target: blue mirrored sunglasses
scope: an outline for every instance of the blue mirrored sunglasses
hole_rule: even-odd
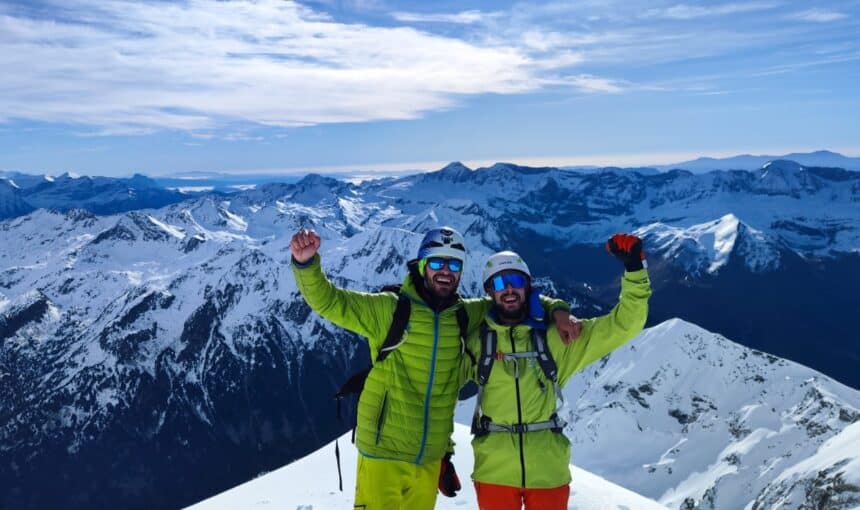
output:
[[[509,285],[516,289],[520,289],[525,288],[527,281],[527,277],[520,273],[504,273],[506,274],[497,275],[491,278],[492,286],[493,284],[494,291],[499,292],[505,289]]]
[[[448,259],[435,257],[433,258],[429,258],[427,262],[427,266],[434,271],[438,271],[442,269],[447,264],[448,269],[452,272],[460,272],[462,269],[462,261],[457,259]]]

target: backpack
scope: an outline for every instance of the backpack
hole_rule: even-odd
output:
[[[403,335],[407,328],[411,311],[411,300],[407,295],[401,292],[401,284],[383,286],[379,292],[391,292],[397,295],[397,301],[390,326],[385,339],[380,348],[374,363],[362,370],[352,375],[341,387],[334,396],[337,404],[337,412],[338,420],[342,422],[341,401],[349,395],[361,396],[367,378],[374,367],[383,361],[404,342]],[[460,306],[456,311],[456,318],[460,334],[461,352],[468,354],[474,364],[475,358],[466,348],[469,319],[465,307]],[[340,464],[340,455],[338,442],[336,439],[335,455],[337,460],[340,489],[342,493],[342,478]],[[355,432],[357,417],[357,405],[356,414],[352,422],[352,431],[351,442],[355,444]]]
[[[567,423],[557,415],[565,403],[558,380],[557,366],[547,345],[545,329],[535,327],[531,328],[532,351],[508,353],[503,353],[497,349],[498,338],[497,332],[488,326],[485,320],[480,328],[481,350],[476,370],[476,380],[478,389],[472,423],[472,434],[478,437],[494,432],[522,433],[548,429],[560,434]],[[552,383],[556,398],[559,402],[549,420],[533,423],[519,423],[511,425],[494,424],[491,418],[484,414],[481,406],[483,389],[489,378],[495,360],[515,361],[515,379],[519,379],[519,359],[536,359],[545,377]],[[544,384],[538,379],[542,390],[546,390]]]

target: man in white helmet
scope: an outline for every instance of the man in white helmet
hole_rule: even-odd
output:
[[[292,263],[298,289],[312,309],[335,324],[368,338],[373,366],[362,381],[358,406],[355,442],[359,452],[354,507],[366,510],[428,510],[434,507],[437,490],[451,497],[461,488],[450,460],[451,450],[449,440],[453,427],[453,413],[461,380],[466,338],[477,329],[490,306],[489,298],[464,300],[456,293],[466,258],[466,249],[462,236],[450,226],[431,229],[422,241],[416,258],[407,264],[407,274],[398,291],[369,293],[346,290],[334,286],[322,272],[319,251],[322,239],[313,230],[296,232],[291,241]],[[564,302],[545,299],[542,304],[569,336],[576,326],[569,318],[569,308]],[[400,333],[392,333],[396,316],[402,319]]]
[[[562,510],[568,508],[570,473],[570,443],[563,433],[565,422],[559,414],[563,401],[561,390],[571,376],[633,338],[643,327],[647,318],[647,304],[651,291],[640,240],[633,235],[615,234],[606,244],[607,250],[623,262],[626,270],[622,279],[620,300],[610,313],[601,317],[582,321],[582,330],[578,339],[569,345],[562,340],[556,327],[545,322],[542,308],[535,304],[529,268],[519,255],[510,251],[499,252],[489,258],[483,272],[484,287],[494,302],[485,322],[469,340],[468,347],[478,356],[473,375],[479,389],[472,426],[475,461],[473,475],[480,510],[534,510]]]

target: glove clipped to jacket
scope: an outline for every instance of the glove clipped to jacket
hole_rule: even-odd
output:
[[[626,271],[630,272],[640,270],[647,266],[645,260],[645,254],[641,239],[634,235],[630,234],[616,233],[606,242],[606,247],[607,251],[616,257],[624,264]]]
[[[461,490],[461,486],[460,481],[453,464],[451,460],[452,453],[447,453],[441,461],[439,480],[438,488],[440,493],[447,497],[455,497],[457,491]]]

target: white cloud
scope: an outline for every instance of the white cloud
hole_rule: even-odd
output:
[[[681,20],[686,20],[714,16],[718,16],[770,9],[777,5],[773,3],[751,2],[744,3],[733,3],[714,5],[703,5],[677,4],[670,7],[650,9],[644,13],[646,18],[659,18]]]
[[[824,9],[815,8],[795,13],[789,16],[790,19],[821,23],[825,23],[840,20],[846,18],[846,14],[835,11]]]
[[[91,125],[97,134],[130,134],[162,129],[208,132],[235,123],[290,127],[327,123],[416,118],[430,111],[452,108],[463,96],[488,93],[513,94],[535,90],[541,86],[540,75],[548,70],[580,61],[570,54],[536,57],[526,48],[499,42],[476,43],[432,34],[407,27],[380,27],[340,23],[321,13],[295,3],[272,0],[221,2],[190,0],[182,3],[136,2],[125,0],[53,0],[57,19],[33,18],[0,10],[0,68],[10,70],[0,76],[0,120],[18,119]]]
[[[228,141],[246,142],[257,141],[262,141],[265,139],[261,136],[257,136],[251,135],[247,133],[241,132],[237,132],[233,133],[229,133],[223,136],[222,139]]]
[[[581,91],[591,93],[618,93],[624,91],[624,86],[618,81],[608,79],[585,74],[567,78],[569,82]]]
[[[440,13],[395,12],[390,15],[396,20],[409,23],[415,22],[420,23],[441,23],[464,24],[473,24],[487,21],[488,19],[500,17],[503,13],[495,12],[484,12],[477,10],[470,10],[452,14]]]

